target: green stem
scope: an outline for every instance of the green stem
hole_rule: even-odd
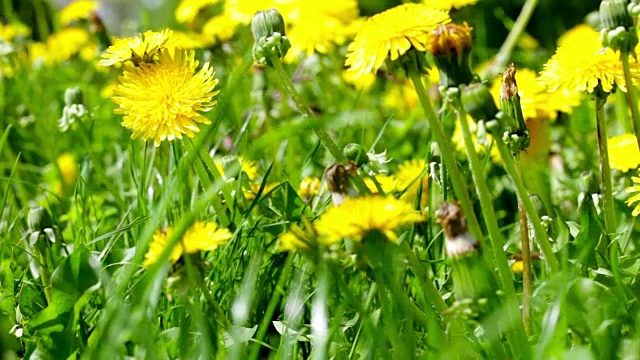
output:
[[[465,111],[460,98],[456,98],[454,104],[459,112],[459,122],[475,185],[487,228],[490,236],[492,249],[495,257],[499,275],[503,290],[507,299],[516,300],[516,294],[506,254],[503,248],[505,240],[500,230],[491,197],[491,192],[486,184],[485,177],[481,162],[475,149],[475,144],[472,137]],[[525,353],[528,355],[529,351],[529,346],[522,320],[515,301],[507,301],[508,309],[507,320],[514,325],[514,331],[504,330],[514,355]]]
[[[450,180],[455,193],[466,216],[470,232],[480,242],[482,246],[486,245],[484,238],[463,178],[453,155],[455,153],[451,146],[439,121],[433,109],[419,74],[411,70],[409,76],[414,84],[415,89],[428,121],[435,140],[439,146],[441,155],[447,168]],[[493,255],[490,254],[489,263],[494,261]]]
[[[621,51],[620,55],[624,74],[625,83],[627,90],[626,95],[628,103],[630,108],[633,126],[636,137],[637,143],[640,150],[640,117],[638,107],[638,101],[636,91],[632,80],[629,61],[629,54]]]
[[[282,89],[294,102],[297,108],[305,115],[309,118],[315,119],[313,112],[309,109],[291,81],[290,77],[284,68],[280,59],[272,59],[273,64],[273,68],[282,85]],[[328,150],[338,163],[346,163],[347,159],[342,151],[338,146],[331,138],[327,131],[322,127],[313,127],[313,130],[323,144]],[[355,176],[352,180],[361,195],[370,193],[363,180],[359,176]]]
[[[493,65],[489,67],[487,71],[483,74],[483,78],[491,77],[506,67],[507,63],[511,57],[511,54],[518,40],[525,29],[539,1],[540,0],[527,0],[523,6],[521,11],[518,17],[505,40],[494,59]]]
[[[521,241],[523,270],[522,309],[522,318],[526,333],[530,335],[530,317],[532,285],[532,277],[531,258],[530,245],[528,221],[526,212],[522,204],[519,200],[518,209],[520,220]]]
[[[540,217],[533,204],[525,187],[521,176],[516,166],[509,149],[500,136],[494,136],[495,143],[500,153],[505,168],[512,180],[516,189],[517,193],[534,228],[535,237],[542,252],[552,273],[556,273],[560,271],[560,265],[554,253],[547,233],[543,225]]]
[[[608,242],[610,263],[617,289],[622,298],[627,298],[624,289],[624,285],[621,279],[619,264],[618,240],[611,241],[610,235],[616,232],[617,226],[615,213],[612,182],[608,151],[608,143],[607,132],[604,113],[604,107],[606,100],[606,96],[601,96],[595,95],[597,132],[599,152],[599,158],[601,174],[601,179],[603,195],[603,209],[605,221],[605,229],[607,233],[605,238]]]

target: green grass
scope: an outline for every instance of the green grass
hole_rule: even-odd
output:
[[[407,95],[391,104],[385,97],[406,80],[393,76],[379,76],[373,89],[361,93],[342,80],[345,47],[285,67],[306,104],[317,113],[316,119],[301,115],[280,89],[278,79],[269,68],[264,72],[251,69],[251,35],[245,27],[223,48],[199,49],[196,57],[212,61],[219,82],[216,107],[204,115],[211,120],[194,138],[164,142],[158,147],[130,138],[131,132],[120,125],[122,117],[113,113],[114,103],[99,94],[122,70],[99,67],[78,57],[42,67],[30,64],[16,43],[16,51],[0,58],[14,69],[10,76],[0,76],[0,351],[7,358],[162,358],[276,359],[433,358],[637,359],[640,352],[640,281],[640,229],[626,202],[631,173],[613,172],[617,230],[608,236],[604,228],[593,105],[587,98],[571,115],[562,114],[551,126],[553,161],[551,176],[553,206],[544,222],[561,269],[551,272],[545,259],[534,260],[530,326],[527,338],[507,342],[507,334],[520,326],[506,306],[522,303],[522,274],[509,272],[517,296],[509,299],[502,290],[491,294],[489,311],[478,304],[482,316],[466,316],[454,293],[451,261],[444,253],[444,235],[434,212],[445,199],[456,199],[449,180],[440,178],[441,159],[417,99]],[[307,203],[296,193],[303,177],[323,177],[325,168],[335,162],[313,131],[325,128],[340,147],[355,142],[376,153],[387,152],[388,164],[362,166],[359,173],[364,179],[367,169],[395,173],[404,160],[424,160],[433,166],[420,175],[430,179],[422,189],[428,196],[425,221],[399,230],[397,245],[370,233],[361,246],[350,243],[290,252],[279,252],[277,236],[295,225],[314,220],[333,204],[324,183],[319,195]],[[175,230],[169,241],[175,245],[195,220],[218,222],[234,234],[228,243],[214,251],[185,255],[175,265],[168,262],[170,248],[163,253],[163,260],[145,269],[141,264],[155,232],[171,225]],[[502,164],[492,161],[483,150],[480,161],[495,212],[495,221],[506,243],[499,244],[511,264],[521,251],[516,190]],[[454,15],[479,28],[473,55],[482,61],[495,54],[491,34],[497,22],[465,9]],[[80,87],[89,114],[65,132],[56,123],[63,114],[65,89]],[[611,136],[632,131],[624,94],[615,93],[605,111]],[[455,154],[484,234],[483,244],[491,244],[466,155],[460,151]],[[214,163],[228,155],[241,156],[258,164],[258,179],[251,180],[232,165],[222,177]],[[554,48],[541,48],[535,54],[516,47],[515,60],[538,69]],[[72,154],[77,165],[75,181],[65,184],[56,160],[63,154]],[[28,214],[41,205],[53,220],[45,229],[29,225]],[[456,115],[444,105],[439,115],[448,136],[453,133]],[[613,274],[607,238],[618,243],[619,280]],[[241,190],[253,182],[260,189],[254,199],[246,199]],[[497,260],[490,245],[482,255]],[[497,265],[487,260],[490,274],[497,273]],[[478,6],[497,11],[493,1]],[[542,0],[541,10],[553,7]],[[534,30],[542,20],[534,18]]]

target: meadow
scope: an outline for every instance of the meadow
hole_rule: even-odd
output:
[[[640,177],[639,44],[637,27],[640,1],[464,0],[383,1],[351,0],[185,0],[123,3],[74,0],[59,7],[44,0],[0,1],[0,359],[607,359],[640,359]]]

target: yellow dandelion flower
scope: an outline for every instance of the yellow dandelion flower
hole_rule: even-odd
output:
[[[624,81],[623,72],[619,56],[610,49],[602,47],[599,31],[582,32],[572,38],[572,42],[565,43],[558,48],[550,60],[545,64],[540,76],[541,82],[547,85],[550,92],[566,90],[576,92],[587,92],[592,93],[600,83],[604,92],[611,92],[615,85],[624,90]],[[636,60],[631,60],[632,76],[636,79],[640,79],[640,65]]]
[[[77,165],[75,157],[69,153],[64,153],[59,156],[56,161],[59,170],[63,180],[66,185],[71,185],[75,183],[77,176]]]
[[[389,90],[384,94],[383,103],[385,106],[396,110],[403,116],[407,115],[411,110],[417,106],[419,100],[414,86],[411,81],[404,81],[396,83],[391,83]],[[431,73],[438,73],[437,70]]]
[[[291,0],[227,0],[225,3],[225,12],[235,21],[244,24],[248,24],[256,12],[262,10],[267,10],[271,8],[276,8],[283,16],[286,20],[288,17]]]
[[[490,134],[486,134],[482,142],[476,137],[477,128],[477,124],[469,115],[467,119],[474,143],[476,152],[480,153],[485,152],[490,148],[489,157],[490,155],[492,162],[499,163],[501,160],[500,154],[496,146],[491,146],[493,141],[493,140]],[[458,121],[456,123],[452,139],[457,151],[466,155],[466,148],[464,144],[464,140],[462,134]]]
[[[63,25],[67,25],[75,21],[80,20],[88,19],[89,15],[94,12],[98,10],[99,5],[98,1],[84,0],[77,0],[70,3],[61,10],[60,15],[60,21]]]
[[[338,19],[332,17],[319,15],[309,16],[309,20],[297,23],[287,34],[291,42],[292,47],[287,54],[287,59],[289,62],[302,54],[308,56],[316,52],[323,54],[331,53],[335,48],[336,44],[341,44],[345,42],[346,38],[342,31],[344,27],[343,23]]]
[[[42,64],[48,66],[68,60],[74,56],[89,49],[96,49],[95,45],[90,43],[90,34],[84,29],[72,27],[68,27],[50,35],[47,39],[46,43],[33,43],[28,45],[29,55],[32,63],[37,64]]]
[[[632,169],[636,169],[640,164],[640,151],[638,147],[636,135],[632,134],[623,134],[625,135],[616,136],[608,140],[609,163],[612,168],[623,172],[627,172]]]
[[[408,160],[399,165],[398,169],[394,175],[397,180],[397,189],[404,192],[401,199],[409,204],[414,205],[416,201],[421,184],[422,186],[422,190],[420,202],[420,206],[423,207],[427,206],[428,198],[428,180],[429,182],[428,172],[425,171],[427,166],[426,161],[422,159],[415,159],[413,160]]]
[[[394,231],[403,225],[421,221],[422,217],[413,211],[412,206],[404,201],[392,197],[372,196],[348,198],[341,205],[329,208],[315,223],[319,238],[319,244],[329,245],[346,238],[356,241],[361,241],[368,232],[377,231],[384,234],[391,241],[396,243],[397,237]]]
[[[243,189],[243,194],[245,198],[247,201],[251,201],[255,200],[257,194],[258,194],[261,184],[255,182],[250,184],[250,188],[248,189]],[[265,196],[264,195],[269,193],[270,192],[280,184],[278,183],[267,183],[264,188],[261,196]]]
[[[354,86],[357,90],[362,91],[367,91],[371,89],[375,83],[376,77],[376,73],[368,73],[358,77],[356,73],[352,69],[347,69],[342,72],[342,76],[344,81],[348,84]]]
[[[305,232],[297,225],[292,225],[291,229],[287,232],[279,235],[278,238],[278,244],[277,249],[280,251],[306,250],[309,249],[309,245],[307,241],[305,241]]]
[[[591,26],[584,24],[580,24],[568,30],[560,36],[557,42],[559,46],[564,46],[573,43],[582,39],[587,38],[593,35],[594,30]]]
[[[155,55],[159,53],[162,48],[173,46],[177,40],[173,36],[172,30],[166,29],[160,32],[149,31],[134,37],[118,39],[110,46],[102,56],[103,59],[98,64],[102,66],[111,66],[119,62],[131,61],[135,63],[144,62],[151,62]]]
[[[148,267],[152,265],[158,261],[161,255],[164,250],[168,245],[168,241],[173,233],[173,228],[169,227],[166,229],[157,231],[153,236],[153,238],[145,257],[143,264],[144,267]],[[171,263],[175,263],[181,256],[183,252],[181,244],[177,243],[172,249],[170,254],[169,259]]]
[[[175,16],[177,21],[181,23],[188,23],[193,21],[201,10],[207,7],[207,6],[216,4],[220,2],[220,0],[182,0],[178,6],[175,11]]]
[[[364,179],[365,184],[372,194],[376,194],[380,193],[376,184],[377,183],[385,194],[388,194],[396,190],[398,182],[393,176],[385,175],[381,174],[377,174],[375,177],[375,183],[372,178],[368,177]]]
[[[196,221],[185,233],[180,241],[174,246],[169,257],[170,262],[174,263],[181,257],[183,253],[190,254],[202,251],[211,251],[216,249],[225,243],[232,237],[232,233],[226,228],[219,228],[217,224],[212,222],[204,222]],[[167,246],[169,238],[173,235],[174,229],[168,226],[164,231],[160,230],[155,233],[151,244],[148,251],[145,255],[143,266],[147,267],[157,262],[160,256]]]
[[[167,47],[169,48],[192,49],[200,49],[205,48],[212,44],[211,38],[203,34],[194,33],[190,32],[186,32],[174,31],[173,36],[175,41],[172,45]]]
[[[164,140],[182,139],[183,133],[192,138],[199,130],[197,123],[210,123],[210,121],[199,112],[208,112],[216,102],[212,98],[220,91],[213,91],[218,81],[214,76],[214,72],[209,63],[205,63],[200,71],[195,72],[198,65],[193,50],[165,50],[159,53],[158,63],[142,63],[137,67],[126,67],[112,98],[113,102],[120,106],[113,112],[124,115],[122,124],[125,128],[133,130],[132,139],[140,137],[144,140],[153,139],[156,147]]]
[[[301,182],[298,192],[299,196],[304,199],[308,199],[318,194],[320,188],[321,182],[319,178],[315,177],[305,177]]]
[[[511,267],[513,272],[516,273],[522,273],[524,269],[524,266],[522,261],[518,260],[513,263]]]
[[[631,177],[634,184],[633,186],[627,188],[626,191],[631,195],[627,201],[627,206],[631,206],[635,203],[640,202],[640,177]],[[638,216],[640,213],[640,204],[636,204],[634,209],[632,213],[633,216]]]
[[[30,29],[26,26],[20,23],[2,24],[0,21],[0,40],[7,42],[11,41],[15,38],[19,36],[26,36],[30,34]]]
[[[579,105],[583,94],[566,90],[558,90],[554,92],[548,92],[546,86],[538,80],[537,75],[533,70],[527,69],[517,69],[515,78],[517,83],[523,115],[525,119],[539,118],[544,119],[557,119],[557,112],[571,113],[573,108]],[[490,90],[498,105],[500,101],[500,91],[502,82],[501,77],[497,77]]]
[[[445,10],[449,10],[453,8],[458,9],[465,6],[470,5],[476,4],[479,0],[422,0],[423,4],[433,8]]]
[[[258,173],[258,167],[255,161],[246,159],[241,156],[230,156],[225,157],[222,161],[216,161],[215,163],[218,170],[223,177],[227,178],[235,176],[235,174],[225,173],[225,167],[224,163],[233,161],[237,160],[240,166],[240,170],[244,172],[249,179],[249,180],[253,180],[257,177]]]
[[[231,15],[227,13],[223,13],[223,14],[215,16],[208,20],[204,25],[202,29],[202,33],[212,39],[214,43],[218,43],[227,41],[231,39],[234,35],[239,24],[239,22],[233,19]]]
[[[412,48],[421,51],[426,51],[427,42],[429,37],[429,33],[439,25],[450,21],[447,11],[438,10],[422,4],[407,3],[393,8],[373,16],[366,21],[360,28],[354,40],[349,46],[345,64],[356,72],[358,77],[368,73],[375,73],[383,64],[386,59],[395,60]]]

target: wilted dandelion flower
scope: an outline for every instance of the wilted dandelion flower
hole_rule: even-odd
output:
[[[600,84],[605,92],[611,92],[615,85],[624,90],[624,78],[622,66],[618,55],[608,48],[602,48],[599,32],[593,31],[591,32],[581,32],[572,37],[572,42],[566,42],[558,48],[550,60],[545,64],[540,76],[540,80],[547,85],[550,92],[566,90],[574,92],[587,92],[592,93]],[[640,65],[635,61],[631,61],[631,67],[632,77],[636,80],[640,78]]]
[[[164,50],[159,53],[158,61],[154,63],[142,63],[137,67],[126,67],[112,98],[113,102],[120,106],[113,112],[124,115],[122,124],[125,128],[133,130],[132,139],[140,137],[144,140],[153,139],[156,147],[164,140],[182,139],[183,133],[192,138],[199,130],[197,123],[210,123],[210,121],[199,112],[208,112],[216,102],[212,98],[220,91],[213,91],[218,81],[214,76],[214,72],[209,63],[205,63],[201,70],[197,71],[198,61],[194,60],[195,52],[191,50]]]
[[[413,211],[412,206],[406,202],[393,197],[372,196],[348,198],[339,206],[331,207],[314,223],[319,236],[319,243],[326,245],[332,244],[346,238],[356,241],[361,241],[366,234],[373,231],[377,231],[383,234],[392,242],[398,241],[394,231],[403,225],[421,221],[421,216]]]
[[[173,36],[173,31],[166,29],[160,32],[149,31],[134,37],[126,38],[115,40],[113,45],[110,46],[102,56],[103,59],[98,64],[102,66],[110,66],[120,62],[131,61],[135,63],[141,63],[153,61],[154,56],[159,53],[162,48],[174,46],[176,40]]]
[[[196,221],[185,233],[182,238],[172,249],[169,258],[170,262],[175,263],[184,253],[189,254],[195,253],[201,251],[211,251],[216,249],[232,237],[231,232],[226,228],[219,228],[217,224],[212,222],[204,222]],[[164,230],[157,231],[154,235],[148,251],[145,255],[143,266],[147,267],[157,262],[162,253],[168,245],[168,241],[174,232],[173,228],[169,227]]]
[[[625,172],[637,168],[640,164],[640,151],[638,147],[637,137],[633,134],[623,134],[625,135],[616,136],[608,140],[609,163],[612,168]]]
[[[354,40],[349,46],[345,64],[352,69],[358,77],[368,73],[375,73],[383,64],[386,59],[395,60],[412,48],[425,52],[430,31],[435,29],[439,25],[450,21],[447,11],[438,10],[422,4],[407,3],[393,8],[373,16],[366,21],[359,29]]]
[[[449,10],[453,8],[458,9],[465,6],[470,5],[476,4],[479,0],[423,0],[422,2],[426,5],[433,8],[445,10]]]
[[[67,25],[75,21],[79,20],[88,19],[89,15],[94,12],[98,10],[99,5],[98,1],[86,0],[77,0],[70,3],[66,6],[60,11],[60,21],[63,25]]]
[[[626,191],[631,194],[629,198],[626,205],[631,206],[635,203],[640,202],[640,177],[631,177],[634,184],[633,186],[627,188]],[[640,213],[640,204],[636,204],[634,209],[632,213],[633,216],[638,216]]]

